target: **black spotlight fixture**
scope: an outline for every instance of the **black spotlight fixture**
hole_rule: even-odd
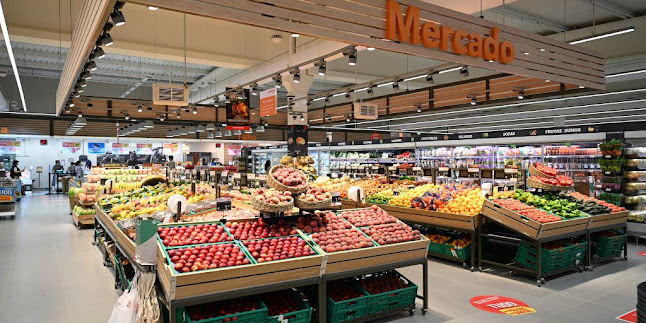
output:
[[[354,90],[350,90],[345,93],[345,97],[346,99],[350,99],[351,98],[351,94],[355,91]]]
[[[426,81],[430,84],[434,84],[434,75],[437,73],[434,71],[430,70],[427,75],[426,77]]]
[[[179,111],[177,111],[176,118],[179,119],[181,118],[181,112]]]
[[[300,116],[300,121],[304,121],[305,120],[304,116],[305,115],[301,113]]]
[[[197,114],[198,112],[197,108],[195,106],[192,111],[193,114]]]
[[[273,78],[275,82],[275,86],[276,88],[280,88],[282,85],[282,76],[279,74],[273,77]]]
[[[355,66],[357,62],[357,52],[355,48],[353,46],[353,48],[345,53],[344,54],[348,56],[348,65],[353,66]]]
[[[189,113],[190,112],[190,108],[188,107],[186,107],[185,110],[186,113]]]
[[[121,10],[125,4],[124,2],[117,1],[116,5],[115,3],[114,11],[109,15],[116,26],[121,26],[126,23],[125,22],[125,18]]]
[[[347,115],[346,116],[346,122],[350,122],[352,119],[351,120],[351,115],[349,114]]]
[[[293,75],[293,79],[294,83],[299,83],[300,81],[300,70],[298,69],[296,69],[290,73]]]
[[[89,71],[85,70],[81,73],[81,76],[80,74],[81,79],[86,80],[91,79],[91,75]]]
[[[84,91],[83,87],[81,87],[78,83],[75,87],[75,91],[79,93],[82,93]]]
[[[367,93],[372,95],[374,92],[374,85],[372,84],[370,85],[369,86],[367,90]]]
[[[152,111],[153,110],[152,106],[148,105],[150,106],[147,106],[147,109],[148,111]]]
[[[265,119],[264,124],[265,127],[269,126],[268,120],[267,122]]]
[[[113,44],[113,40],[110,34],[106,32],[103,32],[99,37],[98,42],[97,40],[97,45],[102,46],[110,46]]]
[[[522,99],[520,100],[524,99],[524,90],[522,89],[521,88],[518,92],[518,99]]]
[[[326,104],[330,103],[331,95],[330,97],[329,95],[325,97],[325,102]]]
[[[128,114],[125,114],[124,118],[126,119],[124,120],[129,120],[130,118]]]
[[[311,106],[312,102],[312,100],[307,100],[306,106],[307,104],[307,106]]]
[[[81,79],[80,81],[79,79],[78,85],[82,88],[86,87],[87,86],[87,82],[83,79]]]
[[[251,92],[250,90],[251,95],[257,96],[258,94],[258,85],[255,83],[251,85]]]
[[[470,104],[472,105],[476,105],[477,103],[477,97],[478,96],[474,95],[471,97],[471,101]]]
[[[78,98],[82,95],[77,91],[75,90],[72,95],[73,95],[74,98]]]
[[[110,32],[114,26],[114,24],[108,21],[107,21],[105,25],[104,26],[103,31],[106,32]]]
[[[97,46],[94,50],[94,54],[96,58],[101,59],[105,57],[105,53],[103,49],[102,48]]]
[[[393,89],[398,90],[399,90],[399,82],[403,81],[400,79],[398,79],[394,81],[392,85]]]
[[[326,64],[325,60],[322,59],[322,60],[315,64],[316,65],[318,66],[318,74],[322,76],[326,75]]]
[[[423,112],[422,111],[422,106],[423,105],[419,104],[418,103],[416,111],[419,113]]]
[[[328,114],[327,117],[327,119],[330,123],[332,120],[332,116]]]
[[[467,66],[463,66],[462,68],[461,66],[460,72],[460,76],[463,78],[469,77],[469,71]]]
[[[143,110],[143,108],[140,104],[137,108],[137,112],[140,112],[140,114]]]
[[[85,70],[86,69],[89,71],[94,71],[98,68],[97,64],[93,61],[89,61],[85,66]]]

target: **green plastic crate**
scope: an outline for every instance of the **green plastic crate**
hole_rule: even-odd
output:
[[[446,255],[446,249],[447,249],[446,245],[442,243],[438,243],[430,242],[429,245],[428,250],[433,253],[444,255]]]
[[[300,297],[296,293],[292,291],[291,294],[295,298],[301,309],[301,310],[296,311],[274,316],[269,316],[268,323],[307,323],[311,321],[312,308]],[[261,296],[262,301],[263,296]]]
[[[541,258],[541,272],[545,274],[566,268],[572,267],[570,247],[565,246],[561,248],[553,250],[548,250],[542,247]],[[533,270],[537,270],[537,257],[536,248],[529,248],[526,246],[533,246],[526,244],[521,244],[517,252],[515,260],[518,263]]]
[[[417,294],[418,286],[413,283],[398,272],[394,270],[388,272],[366,275],[359,279],[367,278],[374,275],[378,275],[390,273],[393,273],[406,283],[407,287],[401,289],[378,294],[372,295],[367,291],[365,290],[359,285],[363,292],[369,295],[366,315],[384,312],[393,309],[400,308],[411,305],[414,306]]]
[[[627,238],[627,234],[618,234],[618,235],[611,237],[600,235],[596,235],[593,240],[595,240],[596,244],[594,248],[594,255],[604,258],[602,257],[618,256],[621,252],[625,244]]]
[[[334,301],[331,297],[327,296],[327,314],[329,322],[340,322],[357,318],[364,316],[366,314],[367,304],[369,298],[368,294],[353,281],[348,281],[349,286],[361,294],[365,296],[338,302]]]
[[[177,321],[181,323],[222,323],[232,321],[244,323],[267,323],[268,318],[267,309],[263,302],[257,297],[255,297],[258,305],[258,309],[251,311],[244,312],[227,315],[196,321],[192,321],[189,316],[185,307],[179,308],[177,310]]]
[[[460,248],[447,244],[446,247],[447,252],[447,256],[450,256],[459,259],[463,260],[467,260],[470,259],[471,255],[471,245],[469,245],[465,247]]]
[[[576,244],[568,242],[566,245],[571,248],[570,249],[571,258],[570,263],[573,263],[574,265],[578,265],[584,261],[585,259],[586,253],[588,246],[588,242],[586,241],[581,241],[577,243]]]

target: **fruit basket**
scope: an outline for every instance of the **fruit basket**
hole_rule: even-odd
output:
[[[303,193],[297,196],[295,200],[295,206],[302,210],[327,210],[331,209],[332,203],[332,195],[325,189],[321,187],[310,187]]]
[[[279,205],[271,204],[261,201],[258,199],[254,198],[251,202],[251,206],[256,210],[266,212],[274,213],[287,212],[292,210],[294,206],[293,201],[293,199],[291,202],[284,205]]]
[[[289,191],[267,190],[263,188],[256,189],[256,191],[251,201],[251,204],[254,209],[259,211],[275,213],[292,211],[294,204],[294,200]]]
[[[556,170],[550,167],[545,166],[541,163],[531,163],[529,167],[529,172],[531,175],[538,176],[542,176],[551,178],[555,178],[556,176]],[[545,171],[550,171],[550,173],[544,172]],[[543,169],[543,171],[539,170],[539,168]]]
[[[297,293],[292,290],[285,290],[263,294],[260,297],[268,310],[268,323],[309,323],[311,320],[312,309]]]
[[[239,322],[247,322],[251,323],[266,322],[268,314],[267,308],[261,300],[257,297],[244,297],[235,299],[197,305],[186,308],[179,308],[177,311],[177,321],[181,323],[217,323],[234,321]],[[250,310],[237,312],[239,309],[251,308]],[[217,316],[220,313],[228,313],[233,311],[234,313]]]
[[[295,194],[299,194],[305,192],[308,186],[308,180],[306,175],[299,171],[291,167],[287,167],[282,165],[277,165],[271,168],[269,175],[267,178],[267,185],[270,187],[280,191],[289,191]]]
[[[362,291],[368,295],[366,315],[383,312],[399,308],[410,306],[414,307],[418,286],[413,283],[398,272],[394,270],[385,272],[365,275],[358,278],[357,282]]]
[[[561,191],[570,189],[572,187],[568,186],[563,186],[548,184],[540,181],[530,176],[527,180],[527,185],[534,188],[538,189],[551,190],[561,190]]]

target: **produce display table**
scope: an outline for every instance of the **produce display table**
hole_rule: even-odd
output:
[[[74,224],[78,227],[89,225],[94,225],[95,221],[95,216],[94,214],[84,215],[78,215],[76,212],[72,211],[72,217]]]
[[[521,238],[492,234],[483,233],[483,225],[478,228],[478,238],[480,242],[484,238],[488,238],[517,243],[525,241],[536,247],[536,269],[534,270],[491,260],[483,259],[481,247],[479,250],[479,257],[478,261],[479,269],[482,270],[482,263],[494,265],[514,271],[536,275],[538,287],[545,283],[545,277],[551,276],[576,269],[580,271],[583,269],[577,264],[567,268],[550,272],[548,276],[542,273],[542,246],[546,243],[566,238],[584,236],[588,247],[584,264],[585,268],[592,269],[593,256],[591,250],[591,234],[607,230],[626,227],[627,212],[625,211],[570,219],[546,223],[540,223],[494,203],[487,199],[483,204],[482,213],[483,217],[492,221],[518,234]],[[626,256],[626,246],[624,246],[624,259]]]
[[[386,205],[376,204],[393,216],[404,222],[418,224],[429,227],[445,229],[469,234],[471,238],[470,267],[471,272],[475,270],[476,246],[478,244],[477,235],[477,230],[479,221],[478,216],[473,216],[425,210]],[[429,250],[428,255],[449,260],[462,262],[466,268],[468,259],[464,258],[454,257],[447,255],[434,252]],[[347,200],[342,200],[342,208],[345,209],[368,207],[372,205],[371,203],[365,204],[358,203]]]

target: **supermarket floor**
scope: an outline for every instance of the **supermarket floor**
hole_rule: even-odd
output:
[[[75,228],[68,213],[68,198],[62,195],[49,196],[38,194],[23,198],[19,205],[16,219],[0,218],[0,316],[0,322],[77,322],[82,323],[107,322],[118,294],[113,287],[114,277],[110,269],[104,267],[98,250],[92,243],[92,230],[79,230]],[[637,284],[646,280],[646,258],[636,253],[646,250],[644,243],[638,246],[631,242],[629,246],[629,260],[625,262],[616,261],[596,267],[592,272],[575,273],[550,280],[542,287],[536,287],[533,279],[526,276],[509,277],[506,271],[485,269],[483,273],[472,273],[453,263],[433,259],[429,261],[430,311],[423,317],[419,310],[410,318],[407,313],[379,321],[415,322],[617,322],[616,317],[635,308]],[[482,295],[500,295],[520,300],[535,309],[537,313],[515,316],[490,313],[477,309],[468,303],[471,298]],[[422,286],[421,266],[402,268],[400,272]]]

